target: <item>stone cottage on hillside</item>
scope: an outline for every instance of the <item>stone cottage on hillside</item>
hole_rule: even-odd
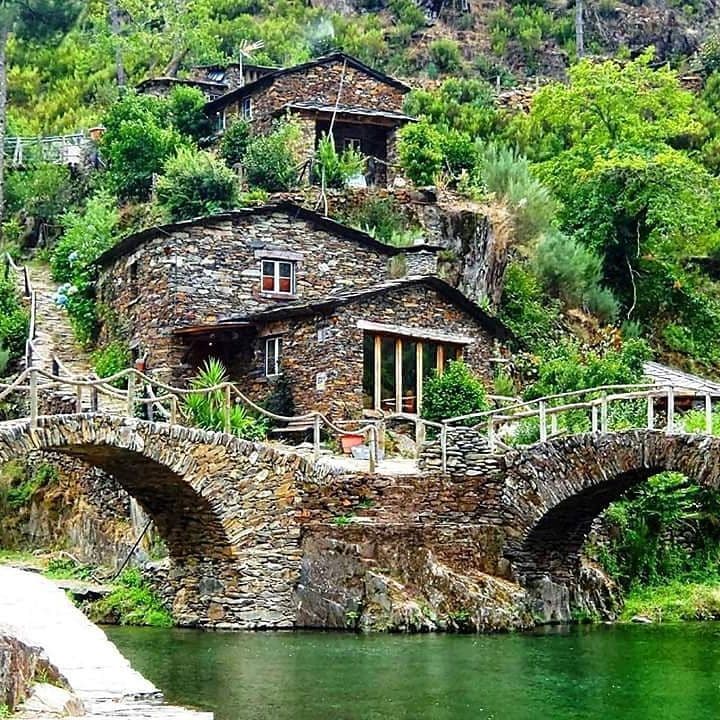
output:
[[[489,378],[495,341],[506,336],[502,325],[452,287],[433,275],[437,248],[421,245],[400,249],[377,242],[371,236],[289,203],[280,203],[151,228],[128,237],[99,258],[98,300],[118,313],[114,323],[103,328],[104,336],[111,337],[115,325],[123,326],[136,356],[146,358],[148,370],[165,380],[178,383],[187,379],[209,356],[221,359],[244,392],[256,400],[267,398],[281,373],[289,380],[299,413],[319,408],[335,418],[357,418],[366,410],[418,412],[422,406],[422,380],[452,359],[463,358],[476,372]]]
[[[342,53],[336,53],[299,65],[267,72],[265,68],[255,69],[256,78],[207,103],[206,110],[220,134],[235,118],[242,118],[249,122],[256,133],[269,132],[274,119],[290,113],[296,118],[302,130],[302,157],[309,161],[313,156],[319,138],[331,128],[337,149],[354,148],[368,158],[367,181],[373,185],[389,185],[394,178],[393,168],[396,161],[397,131],[413,119],[403,112],[404,99],[411,88],[398,80],[373,69],[354,58]]]

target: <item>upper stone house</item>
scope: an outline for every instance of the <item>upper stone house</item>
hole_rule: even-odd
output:
[[[221,358],[240,388],[257,402],[267,398],[280,374],[288,377],[298,412],[320,409],[337,419],[358,417],[366,410],[418,412],[422,405],[422,380],[452,359],[462,357],[476,372],[489,378],[495,340],[505,337],[505,329],[477,305],[434,275],[437,248],[422,244],[402,249],[384,245],[366,234],[287,202],[154,227],[128,237],[99,258],[98,300],[115,311],[112,319],[106,319],[101,332],[109,338],[122,327],[137,357],[144,357],[149,371],[170,382],[184,382],[209,356]]]
[[[231,91],[243,86],[254,82],[264,75],[277,71],[278,68],[268,67],[244,63],[229,63],[225,64],[198,66],[191,67],[187,77],[161,76],[147,79],[138,84],[137,89],[140,93],[153,95],[159,97],[166,97],[175,86],[188,86],[197,88],[202,92],[208,102],[212,101]]]
[[[336,148],[353,147],[368,158],[368,183],[383,186],[394,179],[393,167],[396,163],[396,132],[412,119],[403,112],[404,99],[411,88],[398,80],[373,69],[354,58],[342,53],[335,53],[300,65],[266,72],[267,68],[258,69],[256,80],[243,84],[206,104],[206,111],[213,118],[218,132],[222,132],[233,119],[240,117],[250,122],[254,132],[269,132],[274,119],[289,113],[295,116],[302,129],[303,155],[307,160],[313,157],[318,139],[332,127]]]

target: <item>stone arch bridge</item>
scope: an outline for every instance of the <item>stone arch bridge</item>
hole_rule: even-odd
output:
[[[347,614],[365,601],[378,576],[366,579],[366,568],[379,567],[411,584],[422,576],[426,595],[448,593],[448,577],[453,577],[456,604],[496,601],[476,589],[505,582],[499,590],[525,609],[551,585],[558,599],[545,613],[546,619],[569,619],[571,605],[577,600],[580,552],[590,525],[606,506],[636,484],[661,471],[677,471],[702,484],[716,488],[720,482],[720,437],[647,430],[595,433],[553,438],[526,448],[499,453],[465,453],[476,459],[447,472],[425,471],[411,477],[329,471],[299,456],[216,432],[101,414],[83,413],[0,423],[0,463],[38,451],[50,451],[72,456],[109,472],[152,518],[170,551],[171,565],[158,584],[180,624],[235,628],[315,626],[345,627]],[[513,617],[512,627],[529,624],[521,608]],[[314,597],[315,614],[303,613],[302,604]]]

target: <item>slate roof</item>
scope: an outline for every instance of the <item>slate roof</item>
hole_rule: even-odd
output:
[[[703,394],[707,393],[714,394],[720,394],[720,383],[655,362],[646,362],[643,366],[644,375],[655,384],[660,385],[670,385],[677,389],[687,390]]]
[[[423,275],[382,282],[368,287],[348,290],[314,300],[284,302],[280,305],[255,312],[231,317],[211,325],[180,328],[174,332],[179,335],[189,335],[201,332],[263,325],[274,321],[308,316],[321,312],[328,312],[355,302],[379,296],[398,289],[419,286],[425,286],[437,291],[450,302],[470,315],[488,332],[495,338],[506,340],[512,337],[509,329],[500,321],[486,312],[457,289],[435,276]]]
[[[200,226],[209,226],[214,223],[258,215],[266,215],[278,212],[287,214],[290,220],[296,218],[310,222],[317,227],[337,236],[345,238],[390,256],[427,250],[436,252],[442,247],[424,244],[414,245],[402,248],[388,245],[377,240],[367,233],[348,226],[292,202],[284,201],[251,208],[245,208],[152,227],[127,236],[101,255],[93,264],[102,267],[132,252],[144,242],[161,235],[168,236],[177,231]]]
[[[276,78],[304,71],[310,68],[339,61],[347,62],[348,65],[378,80],[403,91],[407,92],[411,90],[410,86],[392,77],[370,67],[353,57],[341,52],[336,52],[305,63],[286,68],[281,68],[265,75],[253,82],[236,89],[206,104],[206,112],[211,113],[223,107],[234,100],[242,97],[266,85],[272,84]]]

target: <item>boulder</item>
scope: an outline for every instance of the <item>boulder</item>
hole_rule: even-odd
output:
[[[40,683],[33,686],[29,697],[22,708],[26,714],[36,714],[40,716],[79,717],[85,715],[85,709],[80,699],[68,690],[46,683]]]

